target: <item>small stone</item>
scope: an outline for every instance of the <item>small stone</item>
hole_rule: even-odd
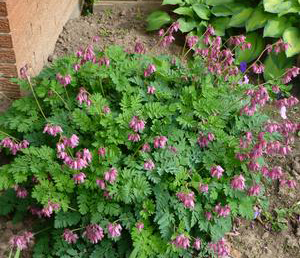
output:
[[[269,232],[265,232],[262,236],[262,239],[265,239],[269,237]]]

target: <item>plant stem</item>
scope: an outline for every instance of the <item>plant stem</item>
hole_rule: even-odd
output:
[[[32,92],[38,106],[40,110],[42,115],[47,122],[47,119],[40,105],[35,93],[32,85],[28,77],[28,81]]]
[[[43,229],[33,234],[36,235],[49,229],[51,229],[51,227],[50,227]]]
[[[0,134],[3,134],[17,141],[21,141],[16,138],[0,130]]]
[[[53,89],[51,89],[53,92],[57,94],[57,95],[62,101],[65,105],[68,110],[70,111],[70,109],[68,105],[59,94],[58,92],[57,92]]]

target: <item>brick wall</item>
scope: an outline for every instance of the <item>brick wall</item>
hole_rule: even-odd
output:
[[[36,75],[47,61],[48,56],[53,52],[56,41],[64,25],[76,9],[79,13],[79,0],[0,0],[0,91],[10,97],[16,97],[20,94],[18,87],[10,82],[9,78],[17,76],[21,67],[27,64],[32,68],[31,71]]]

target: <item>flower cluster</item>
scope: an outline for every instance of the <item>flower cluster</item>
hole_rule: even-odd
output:
[[[190,241],[189,237],[188,237],[183,234],[178,235],[175,239],[175,240],[172,241],[172,245],[173,243],[177,248],[181,248],[186,249],[189,247],[190,247]]]
[[[72,232],[71,230],[67,229],[65,229],[63,235],[64,240],[70,244],[76,243],[78,238],[78,235],[77,234]]]
[[[212,178],[213,177],[217,177],[215,178],[219,179],[221,178],[224,171],[224,170],[221,166],[217,165],[218,166],[212,166],[210,170]]]
[[[112,238],[117,237],[118,237],[122,234],[121,233],[122,228],[120,224],[110,223],[109,223],[107,227],[108,228],[108,232]]]
[[[289,46],[289,44],[284,42],[282,39],[279,39],[276,43],[272,45],[268,44],[266,47],[268,53],[269,53],[273,51],[276,53],[283,52],[287,50]]]
[[[76,99],[79,103],[81,105],[83,104],[81,103],[86,103],[87,106],[90,106],[91,104],[91,100],[89,98],[88,92],[84,89],[86,88],[81,87],[77,96]]]
[[[155,165],[152,160],[147,160],[144,164],[144,169],[147,170],[153,170],[155,167]]]
[[[219,241],[215,243],[211,243],[209,244],[209,248],[214,251],[214,253],[218,255],[220,257],[228,256],[230,252],[229,246],[226,242],[224,238],[220,239]]]
[[[12,247],[16,247],[21,250],[27,249],[32,242],[34,238],[34,235],[30,232],[26,231],[22,234],[17,236],[13,236],[10,240],[9,242]]]
[[[111,183],[111,184],[115,182],[117,175],[118,172],[117,172],[116,168],[111,168],[110,170],[104,173],[104,179],[110,183]]]
[[[57,73],[56,78],[60,84],[61,84],[65,87],[71,83],[71,77],[70,75],[62,76],[61,74],[58,74]]]
[[[58,203],[54,203],[50,201],[49,201],[47,205],[41,210],[41,214],[46,217],[51,217],[51,216],[53,212],[54,211],[58,211],[60,209],[60,205]]]
[[[91,224],[87,226],[86,225],[86,229],[83,233],[83,237],[84,235],[91,243],[96,244],[104,238],[104,235],[103,230],[99,225],[95,224]]]
[[[192,191],[188,193],[182,192],[177,193],[176,195],[179,199],[183,203],[186,208],[194,208],[195,204],[195,196],[194,191],[193,193]]]
[[[206,137],[202,132],[201,132],[197,140],[198,143],[200,147],[204,148],[207,147],[210,142],[214,141],[215,137],[213,133],[208,133]]]
[[[214,210],[217,214],[217,215],[221,217],[225,217],[229,215],[230,213],[230,209],[229,205],[225,205],[223,208],[220,204],[220,203],[216,205],[214,209]]]
[[[168,140],[167,137],[163,136],[158,136],[154,138],[154,148],[164,148]]]
[[[18,151],[20,151],[22,149],[28,148],[29,144],[30,143],[26,140],[24,140],[18,143],[14,142],[11,138],[6,137],[0,142],[0,146],[10,149],[13,155],[16,155]]]
[[[300,68],[294,66],[291,68],[287,69],[287,72],[286,70],[285,74],[282,79],[282,82],[285,84],[289,83],[292,79],[292,78],[297,77],[300,73]]]
[[[44,128],[43,133],[48,133],[50,135],[55,137],[58,134],[63,132],[62,128],[60,126],[56,125],[45,124],[47,125]]]
[[[238,175],[234,177],[231,182],[231,186],[233,189],[242,190],[245,188],[245,177],[244,179],[243,175]]]
[[[140,120],[138,116],[134,116],[130,122],[129,125],[130,128],[134,130],[132,131],[139,132],[140,132],[144,130],[145,126],[145,122],[144,120]]]
[[[136,42],[134,49],[134,52],[138,54],[143,54],[147,51],[146,50],[144,46],[141,42]]]
[[[168,30],[165,33],[164,29],[159,30],[159,33],[158,33],[160,37],[164,37],[161,40],[160,45],[163,47],[169,46],[171,43],[175,41],[175,37],[174,39],[173,33],[178,31],[179,27],[179,23],[177,22],[173,22],[175,23],[172,23]]]
[[[148,77],[153,73],[157,70],[156,69],[155,65],[151,64],[149,64],[149,65],[145,71],[144,72],[144,77]]]
[[[14,189],[16,192],[16,196],[23,199],[24,198],[26,198],[28,194],[27,190],[23,187],[21,187],[17,185],[14,187]]]
[[[149,86],[147,89],[147,93],[150,94],[154,94],[156,90],[156,88],[152,86]]]

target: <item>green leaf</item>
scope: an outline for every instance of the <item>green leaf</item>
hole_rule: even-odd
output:
[[[250,62],[252,61],[259,56],[259,55],[263,50],[265,45],[264,40],[259,34],[255,32],[252,32],[247,35],[246,36],[246,42],[250,42],[251,43],[251,47],[250,49],[242,50],[238,48],[237,49],[235,54],[237,63],[239,63],[243,61],[246,62]]]
[[[264,27],[264,26],[269,18],[270,18],[270,14],[267,13],[263,11],[263,10],[261,7],[257,7],[253,12],[250,17],[247,21],[246,24],[246,30],[247,32],[251,31]]]
[[[211,10],[211,14],[212,12],[215,16],[219,17],[220,16],[228,16],[233,14],[233,12],[228,6],[224,5],[217,5],[219,6],[214,6]]]
[[[225,35],[225,31],[228,27],[228,26],[230,19],[229,17],[222,17],[218,18],[212,19],[211,24],[215,30],[215,34],[218,36],[223,36]]]
[[[160,11],[156,11],[154,12],[153,12],[148,16],[146,20],[148,24],[147,26],[147,30],[149,31],[156,30],[162,27],[162,26],[167,24],[171,22],[171,18],[168,14],[167,12]]]
[[[240,12],[237,13],[232,16],[230,21],[229,23],[229,27],[243,27],[246,21],[248,20],[252,13],[254,9],[249,7],[244,9]]]
[[[208,5],[215,6],[223,4],[233,3],[235,1],[233,0],[206,0],[206,4]]]
[[[265,68],[264,73],[264,77],[266,81],[277,78],[281,76],[282,76],[286,69],[292,67],[293,63],[293,59],[291,58],[287,58],[284,52],[278,53],[278,54],[271,52],[267,57],[264,63]]]
[[[178,19],[179,24],[179,28],[181,32],[186,33],[184,32],[188,32],[195,28],[197,25],[195,20],[191,19],[179,18],[181,19]]]
[[[166,5],[170,4],[171,5],[181,4],[184,2],[181,0],[164,0],[162,4],[162,5]]]
[[[178,7],[180,8],[176,8],[173,12],[181,15],[185,15],[193,18],[194,17],[194,13],[192,8],[190,7]]]
[[[205,20],[209,20],[210,12],[209,8],[206,5],[202,4],[196,4],[192,5],[192,7],[193,9],[200,18]]]
[[[253,219],[254,214],[253,209],[253,204],[250,198],[248,197],[241,199],[241,201],[239,205],[239,214],[243,217],[247,219]]]
[[[69,226],[72,226],[78,224],[81,218],[81,216],[79,212],[71,211],[73,212],[65,212],[59,211],[55,216],[54,227],[57,228],[65,228]]]
[[[266,37],[274,37],[276,38],[281,37],[285,29],[291,26],[291,23],[284,17],[276,17],[278,18],[269,19],[266,24],[264,28],[264,31],[263,36]]]
[[[300,32],[298,28],[294,27],[289,27],[284,31],[283,36],[284,41],[288,43],[289,45],[288,50],[287,48],[286,53],[287,57],[291,57],[299,53],[300,53],[300,39],[299,41],[300,36]]]
[[[275,13],[280,13],[287,10],[291,7],[292,3],[290,1],[276,0],[263,0],[264,9],[266,12]]]

